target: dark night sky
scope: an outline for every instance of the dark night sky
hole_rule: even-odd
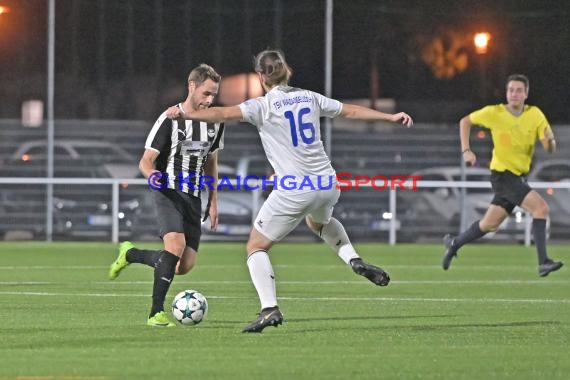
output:
[[[151,117],[173,99],[180,98],[188,71],[199,62],[211,63],[224,76],[251,70],[251,56],[267,47],[282,47],[295,72],[292,84],[322,92],[324,88],[324,20],[325,0],[97,0],[57,0],[56,20],[56,117],[125,118],[128,113],[112,105],[129,98],[128,106],[149,110],[143,117]],[[479,105],[483,102],[499,102],[503,100],[503,81],[507,74],[517,71],[526,74],[532,79],[529,103],[540,105],[553,122],[568,122],[568,90],[570,83],[570,10],[567,1],[411,1],[335,0],[333,72],[333,97],[340,98],[369,97],[372,55],[376,50],[379,81],[379,95],[405,102],[462,101]],[[12,12],[0,16],[0,117],[18,117],[21,101],[30,98],[45,98],[47,0],[0,0],[0,5],[8,5]],[[469,41],[460,51],[467,56],[467,68],[447,79],[438,79],[421,58],[424,44],[436,38],[452,35],[468,37],[477,30],[487,30],[493,35],[488,55],[476,56]],[[483,77],[487,80],[483,98],[480,91]],[[275,6],[280,4],[281,12],[275,12]]]

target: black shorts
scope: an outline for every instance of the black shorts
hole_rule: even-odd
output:
[[[153,195],[160,232],[159,233],[162,239],[166,233],[173,232],[184,233],[186,245],[198,252],[199,243],[201,235],[201,199],[178,190],[168,189],[162,190],[154,190]]]
[[[503,208],[510,214],[517,205],[520,206],[528,193],[532,190],[527,183],[525,176],[520,176],[508,171],[501,172],[492,170],[491,173],[491,182],[492,188],[495,194],[491,202],[493,204]]]

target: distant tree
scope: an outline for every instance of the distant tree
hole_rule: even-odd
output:
[[[468,66],[469,60],[467,51],[470,43],[468,36],[463,33],[451,30],[443,30],[434,35],[422,35],[417,37],[418,50],[421,59],[430,69],[436,78],[443,79],[450,79],[466,70]]]

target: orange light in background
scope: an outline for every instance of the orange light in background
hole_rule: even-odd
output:
[[[242,73],[222,78],[219,88],[218,100],[221,105],[233,105],[238,104],[248,99],[258,97],[263,95],[263,89],[260,84],[258,74],[254,73]]]
[[[2,15],[10,12],[10,8],[9,8],[6,6],[1,6],[0,4],[0,16],[2,16]]]
[[[485,139],[487,135],[485,131],[479,131],[477,134],[477,138],[480,139]]]
[[[21,160],[24,161],[28,161],[30,160],[30,156],[28,154],[24,154],[21,156]]]
[[[489,41],[491,39],[491,35],[486,32],[483,32],[475,34],[474,38],[474,42],[475,48],[477,54],[486,54],[487,52]]]

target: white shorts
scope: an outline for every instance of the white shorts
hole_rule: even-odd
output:
[[[253,225],[262,235],[275,242],[279,241],[289,234],[306,216],[310,216],[315,222],[325,224],[329,222],[332,215],[334,206],[338,201],[340,194],[340,189],[333,187],[331,189],[298,193],[290,191],[273,191],[262,206]]]

